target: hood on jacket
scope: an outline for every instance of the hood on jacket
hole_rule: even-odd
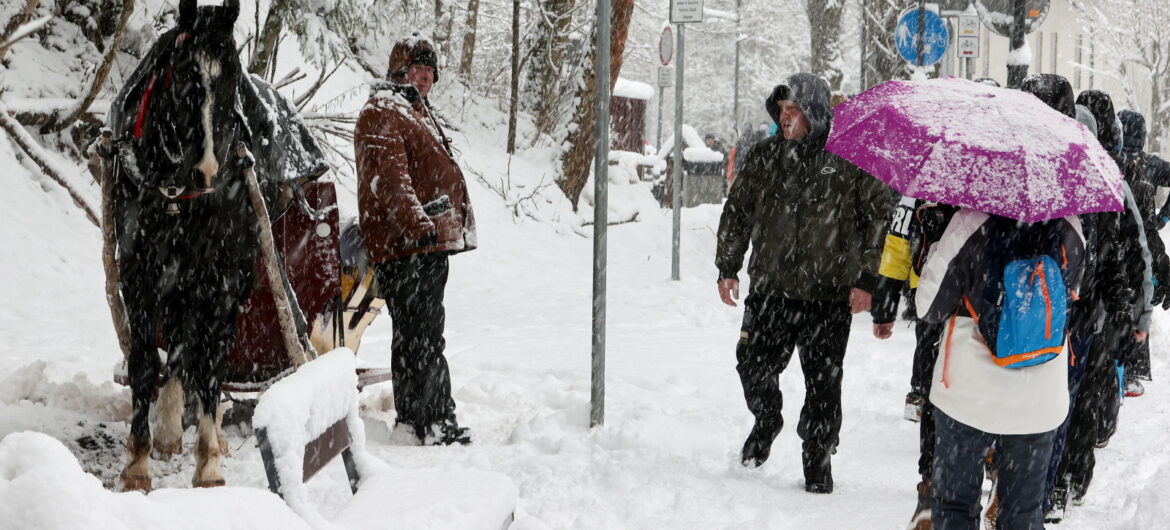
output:
[[[1095,118],[1089,108],[1080,104],[1075,105],[1076,113],[1076,119],[1092,133],[1095,138],[1098,134],[1098,131]]]
[[[1147,130],[1144,116],[1136,111],[1128,110],[1119,112],[1118,116],[1123,126],[1124,149],[1128,151],[1143,151],[1147,136]]]
[[[772,92],[765,102],[766,110],[776,124],[779,125],[779,107],[776,101],[792,101],[798,105],[810,124],[810,132],[803,142],[824,142],[832,123],[831,94],[828,83],[823,79],[810,73],[798,73],[790,76],[774,88]]]
[[[1100,143],[1107,151],[1112,151],[1120,144],[1122,135],[1117,123],[1117,116],[1110,96],[1104,92],[1097,90],[1087,90],[1080,93],[1076,99],[1076,103],[1087,107],[1094,116],[1097,126],[1097,136]]]
[[[1076,113],[1073,88],[1067,79],[1062,76],[1054,74],[1034,74],[1026,78],[1021,85],[1021,90],[1031,93],[1055,110],[1071,118],[1076,118]]]

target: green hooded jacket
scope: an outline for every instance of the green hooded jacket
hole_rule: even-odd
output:
[[[812,127],[803,141],[785,140],[780,134],[753,145],[742,170],[732,186],[720,220],[716,256],[720,279],[737,278],[750,242],[753,253],[748,268],[751,293],[802,300],[847,301],[851,287],[874,293],[888,218],[894,203],[888,186],[843,159],[824,149],[832,119],[828,83],[812,74],[795,74],[777,86],[765,104],[775,120],[778,116],[777,99],[797,102]]]

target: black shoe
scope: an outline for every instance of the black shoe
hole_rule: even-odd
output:
[[[1051,505],[1045,513],[1044,522],[1050,524],[1059,524],[1063,519],[1066,508],[1068,496],[1068,487],[1063,484],[1057,484],[1054,488],[1049,504]]]
[[[1068,494],[1069,502],[1074,506],[1082,506],[1085,501],[1085,496],[1087,493],[1088,485],[1087,481],[1082,483],[1072,483],[1069,487]]]
[[[424,428],[417,428],[419,437],[423,445],[452,445],[456,444],[467,445],[472,442],[472,436],[470,430],[465,427],[461,427],[453,420],[445,420],[445,421],[427,426]]]
[[[802,452],[802,459],[805,478],[805,490],[810,493],[828,494],[833,492],[834,486],[831,470],[831,450],[822,450],[824,451]]]
[[[744,467],[753,468],[759,467],[769,458],[771,447],[780,430],[779,426],[773,422],[763,422],[757,421],[744,443],[741,453],[741,463]]]

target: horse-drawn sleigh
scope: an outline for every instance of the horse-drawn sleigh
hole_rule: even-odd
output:
[[[219,459],[223,446],[221,392],[258,392],[321,352],[344,346],[356,350],[361,333],[380,309],[354,226],[342,231],[333,183],[318,179],[329,169],[309,132],[290,104],[263,80],[247,75],[240,63],[231,30],[239,13],[239,0],[226,0],[223,6],[197,7],[195,0],[181,0],[177,27],[161,35],[117,96],[101,138],[92,145],[90,167],[102,184],[104,253],[109,301],[126,362],[115,378],[131,387],[133,404],[128,463],[121,476],[124,489],[151,489],[148,461],[152,451],[162,459],[181,452],[182,412],[188,396],[196,409],[195,486],[223,485]],[[358,373],[363,385],[389,379],[389,370],[369,369]],[[153,437],[149,427],[148,410],[157,397],[158,413]]]

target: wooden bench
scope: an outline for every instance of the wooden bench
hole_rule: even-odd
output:
[[[270,489],[282,497],[293,510],[315,528],[440,528],[497,530],[511,525],[517,496],[516,488],[508,478],[498,473],[463,469],[394,469],[366,451],[364,425],[359,414],[355,355],[350,350],[341,348],[322,355],[273,385],[261,397],[252,418]],[[310,500],[305,483],[340,454],[353,496],[329,522],[324,519]]]

